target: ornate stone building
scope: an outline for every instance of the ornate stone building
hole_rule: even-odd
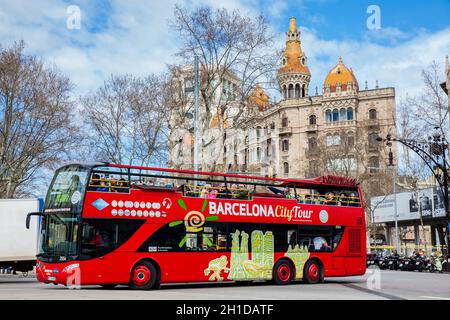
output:
[[[380,192],[369,192],[370,196],[389,191],[391,186],[384,177],[388,171],[387,164],[387,148],[376,140],[377,136],[395,135],[395,91],[393,87],[369,89],[361,89],[353,70],[345,65],[342,57],[337,57],[337,63],[324,77],[322,94],[309,95],[309,86],[312,75],[308,65],[308,59],[301,46],[301,37],[296,25],[296,19],[292,17],[289,23],[289,29],[286,33],[286,47],[277,76],[282,99],[277,102],[270,102],[268,96],[258,84],[250,96],[245,114],[247,120],[236,129],[231,116],[221,120],[229,122],[220,125],[220,119],[213,118],[209,128],[224,128],[229,130],[224,132],[220,131],[220,137],[209,144],[211,134],[203,133],[202,170],[211,170],[203,163],[214,163],[214,170],[242,172],[281,177],[310,177],[326,174],[354,176],[372,183]],[[186,168],[192,167],[192,148],[183,153],[174,153],[168,164],[177,160],[178,165],[171,166]],[[179,128],[182,122],[176,117],[172,118],[173,128]],[[233,79],[233,86],[240,87],[237,78],[229,77]],[[393,144],[392,151],[396,160],[396,150]]]
[[[388,149],[375,139],[388,133],[395,135],[395,88],[361,89],[352,69],[345,65],[343,59],[339,57],[337,63],[325,77],[321,95],[308,96],[311,73],[307,65],[307,58],[301,47],[300,33],[297,28],[295,18],[291,18],[286,38],[286,48],[277,74],[282,100],[273,104],[262,112],[255,108],[246,128],[248,135],[243,149],[245,162],[238,170],[280,177],[311,177],[327,173],[356,176],[373,175],[382,172],[386,173],[387,155]],[[396,152],[395,146],[391,146],[395,157]]]

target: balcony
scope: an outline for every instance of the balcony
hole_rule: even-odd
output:
[[[349,120],[345,121],[340,121],[326,122],[325,124],[325,128],[343,127],[356,126],[356,120]]]
[[[313,124],[311,125],[307,125],[306,130],[307,132],[311,132],[318,131],[318,126],[317,124]]]
[[[280,128],[279,129],[279,135],[292,134],[292,127],[282,127]]]

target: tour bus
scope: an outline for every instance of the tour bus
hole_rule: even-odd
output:
[[[308,179],[287,179],[241,174],[230,174],[101,163],[87,164],[76,163],[64,166],[57,170],[49,188],[42,212],[28,213],[26,225],[34,214],[42,219],[36,269],[38,281],[62,285],[100,285],[106,288],[113,288],[118,285],[128,285],[134,289],[152,289],[166,283],[238,281],[247,282],[269,280],[282,286],[298,280],[312,284],[324,281],[324,277],[333,277],[363,275],[366,270],[365,217],[360,186],[354,178],[327,176]]]

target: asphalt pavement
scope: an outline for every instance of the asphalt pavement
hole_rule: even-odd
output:
[[[25,277],[21,275],[0,275],[0,300],[13,299],[19,299],[23,300],[32,299],[46,300],[60,299],[81,300],[86,299],[157,300],[161,299],[204,300],[259,300],[264,299],[297,300],[327,300],[331,299],[346,300],[398,300],[409,299],[432,300],[450,300],[450,274],[389,271],[374,269],[368,269],[366,275],[358,277],[332,278],[326,278],[324,284],[310,285],[298,282],[285,286],[278,286],[265,282],[258,282],[250,284],[228,283],[213,283],[173,284],[163,285],[160,290],[142,291],[134,291],[123,285],[109,291],[98,286],[87,286],[80,289],[69,289],[61,285],[44,284],[37,282],[32,275]]]

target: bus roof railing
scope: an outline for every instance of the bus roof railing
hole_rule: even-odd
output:
[[[111,167],[121,169],[135,170],[154,171],[169,173],[175,173],[193,175],[220,177],[226,178],[231,178],[255,180],[266,181],[274,183],[278,182],[280,186],[312,187],[323,186],[351,188],[357,187],[358,183],[356,179],[351,177],[335,176],[327,175],[309,179],[276,178],[255,175],[251,175],[231,173],[224,173],[200,171],[189,170],[152,167],[108,163],[97,163],[96,167]],[[169,177],[171,178],[201,180],[209,180],[205,179],[192,177]],[[235,181],[228,181],[231,183],[238,183]]]

